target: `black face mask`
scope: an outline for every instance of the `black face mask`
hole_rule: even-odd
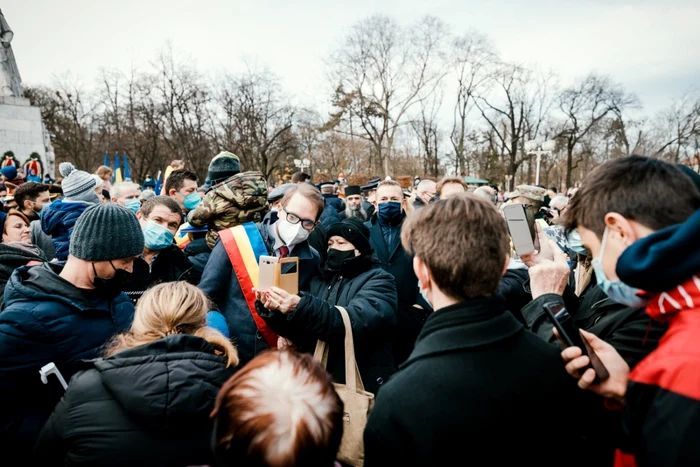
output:
[[[124,284],[129,278],[131,274],[123,269],[117,269],[110,260],[110,264],[115,271],[115,274],[109,278],[102,278],[97,275],[95,267],[95,263],[92,263],[93,267],[94,277],[93,284],[97,290],[104,293],[109,296],[113,296],[121,292]]]
[[[326,270],[333,271],[340,271],[341,267],[345,261],[348,261],[355,257],[355,250],[343,251],[332,248],[328,250],[326,263],[325,266]]]

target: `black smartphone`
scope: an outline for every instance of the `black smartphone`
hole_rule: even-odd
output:
[[[604,381],[609,378],[609,373],[597,355],[590,346],[587,341],[583,336],[566,309],[561,303],[551,302],[544,305],[544,308],[550,320],[557,330],[561,338],[565,343],[567,347],[577,346],[581,349],[583,355],[587,355],[590,359],[589,368],[593,368],[597,376],[596,381]]]

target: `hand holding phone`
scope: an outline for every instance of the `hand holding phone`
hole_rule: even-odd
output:
[[[595,372],[598,381],[606,381],[609,377],[609,373],[598,356],[585,339],[564,306],[556,302],[551,302],[544,305],[545,312],[556,329],[567,347],[579,347],[583,355],[588,355],[590,362],[586,368],[592,368]]]

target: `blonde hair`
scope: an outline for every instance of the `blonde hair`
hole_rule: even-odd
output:
[[[198,288],[186,282],[181,281],[160,284],[150,289],[142,296],[137,305],[133,323],[129,331],[115,336],[107,347],[106,356],[111,356],[121,351],[149,343],[173,334],[185,334],[201,337],[215,347],[217,353],[225,356],[227,360],[227,366],[236,366],[239,361],[237,351],[231,342],[220,332],[207,326],[206,315],[211,308],[210,303],[205,294]]]

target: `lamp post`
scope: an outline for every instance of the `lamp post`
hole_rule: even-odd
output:
[[[527,154],[536,155],[536,185],[539,185],[540,181],[540,173],[541,155],[551,155],[556,147],[556,141],[552,140],[542,141],[532,140],[525,143],[524,148]]]
[[[306,159],[294,159],[294,164],[299,170],[303,172],[305,168],[306,168],[310,167],[310,163],[309,159],[304,158]]]

